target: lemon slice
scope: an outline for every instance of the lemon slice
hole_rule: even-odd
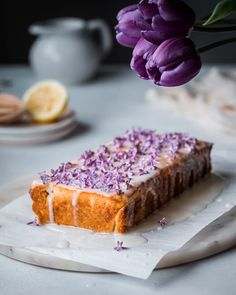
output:
[[[60,117],[64,112],[67,106],[68,102],[68,96],[66,88],[62,84],[55,80],[47,80],[35,84],[27,90],[23,96],[23,99],[25,103],[25,107],[31,116],[33,121],[42,123],[46,123],[54,121]]]

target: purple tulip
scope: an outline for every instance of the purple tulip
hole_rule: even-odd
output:
[[[139,76],[140,78],[145,79],[149,79],[148,72],[147,74],[146,68],[146,64],[149,59],[153,53],[154,53],[158,46],[151,43],[143,38],[140,38],[133,51],[133,54],[130,65],[132,70],[136,72]]]
[[[118,23],[116,27],[115,26],[116,32],[116,38],[118,42],[119,43],[124,46],[133,48],[141,37],[141,33],[140,29],[137,25],[138,21],[143,18],[141,13],[139,10],[137,5],[135,4],[136,5],[131,5],[126,7],[119,12],[117,16]]]
[[[180,0],[141,0],[138,5],[138,8],[142,14],[143,18],[139,18],[139,21],[135,24],[140,28],[142,36],[147,40],[155,44],[159,44],[161,42],[167,39],[174,37],[179,37],[188,36],[194,24],[195,20],[195,15],[193,11],[187,4]]]
[[[138,5],[134,4],[126,7],[119,12],[117,16],[118,24],[115,28],[117,41],[122,45],[128,47],[134,47],[142,35],[147,41],[156,44],[173,37],[179,37],[188,36],[195,22],[195,15],[192,9],[187,4],[180,0],[141,0]]]
[[[172,38],[165,41],[161,44],[149,58],[145,66],[149,79],[153,80],[156,85],[164,86],[168,87],[177,86],[187,83],[189,81],[198,74],[201,68],[201,60],[199,55],[195,47],[193,42],[189,39],[180,37],[181,38]]]

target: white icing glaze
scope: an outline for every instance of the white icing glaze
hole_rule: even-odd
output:
[[[130,182],[130,184],[134,187],[127,190],[124,190],[124,194],[127,196],[131,196],[137,187],[138,187],[143,183],[144,183],[159,173],[161,169],[163,169],[172,163],[172,160],[168,158],[165,154],[161,154],[157,163],[157,169],[153,170],[146,174],[139,176],[133,176]],[[118,194],[115,191],[105,192],[99,189],[95,189],[87,188],[80,189],[79,187],[59,184],[58,186],[67,188],[67,189],[80,191],[83,192],[87,192],[96,194],[101,195],[105,197],[111,197]],[[79,168],[80,164],[81,163],[77,160],[75,160],[71,162],[73,165],[72,169],[74,169],[77,165]],[[187,150],[181,149],[181,152],[182,156],[186,154],[187,154]],[[36,185],[43,182],[39,181],[34,181],[34,185]],[[147,196],[143,196],[143,201],[141,202],[145,203],[146,197]],[[106,145],[112,149],[113,145]]]
[[[47,200],[48,204],[48,209],[49,219],[50,223],[53,223],[54,221],[53,204],[53,184],[49,183],[48,186],[47,190],[48,194]]]
[[[153,187],[150,189],[149,190],[147,193],[148,196],[149,191],[154,197],[154,207],[156,208],[157,207],[158,197],[158,196]]]
[[[131,181],[131,185],[136,186],[134,187],[138,187],[140,184],[145,182],[156,175],[158,171],[159,170],[153,170],[155,171],[151,171],[150,173],[142,175],[143,176],[137,176],[133,177]]]
[[[158,194],[156,193],[154,193],[154,208],[156,209],[158,206]]]
[[[74,224],[77,225],[78,223],[78,199],[81,192],[82,191],[77,190],[73,192],[72,198],[73,214]]]
[[[91,208],[93,208],[95,203],[95,199],[94,198],[90,198],[89,200]]]
[[[129,208],[129,219],[131,226],[133,224],[134,214],[135,206],[135,202],[134,201],[130,203]]]
[[[31,184],[31,189],[33,189],[38,185],[43,183],[38,180],[33,180],[33,182]]]
[[[97,194],[100,195],[107,197],[111,197],[115,195],[117,195],[117,193],[115,192],[109,192],[109,193],[101,191],[102,190],[94,189],[87,189],[85,188],[81,189],[77,187],[65,185],[60,184],[57,186],[65,188],[72,190],[80,191],[80,193],[84,192]]]
[[[81,191],[77,190],[73,193],[72,198],[72,205],[73,207],[77,206],[78,197],[79,197]]]
[[[57,232],[61,238],[57,243],[57,248],[63,248],[78,249],[82,248],[83,249],[96,249],[96,250],[100,249],[104,250],[104,248],[111,249],[116,245],[117,241],[123,241],[123,246],[132,248],[136,247],[145,243],[148,241],[147,238],[142,235],[142,233],[128,233],[124,234],[108,233],[96,233],[89,230],[77,227],[70,226],[66,226],[54,224],[45,224],[45,228],[49,231]],[[101,237],[102,243],[96,243]]]
[[[142,189],[141,192],[141,208],[144,208],[148,193],[149,192],[145,189]]]
[[[130,196],[135,190],[139,186],[155,176],[160,170],[173,163],[173,158],[169,156],[168,152],[170,148],[168,141],[166,146],[162,147],[160,152],[158,152],[158,155],[154,154],[155,160],[155,165],[148,169],[158,168],[149,172],[151,173],[140,176],[140,168],[145,167],[146,160],[149,160],[151,150],[147,150],[139,154],[135,159],[135,163],[132,163],[132,171],[129,172],[129,174],[125,174],[127,161],[128,161],[127,156],[121,158],[116,159],[112,165],[109,169],[113,169],[115,167],[119,167],[120,173],[124,173],[127,181],[119,182],[119,188],[126,196]],[[112,140],[104,145],[109,151],[110,159],[118,153],[124,151],[130,152],[133,148],[133,140],[127,139],[125,143],[118,147]],[[106,192],[101,189],[97,189],[85,188],[82,189],[76,185],[78,185],[79,181],[75,181],[72,185],[58,185],[74,190],[80,190],[84,192],[94,193],[100,195],[107,197],[111,197],[118,194],[114,191]],[[81,168],[86,170],[87,165],[83,160],[77,159],[70,162],[73,165],[67,169],[72,170],[76,168]],[[178,148],[178,160],[184,157],[192,152],[190,144],[185,147]],[[141,135],[141,146],[146,148],[146,143],[151,144],[152,142],[144,136],[143,138]],[[96,152],[99,151],[100,147],[90,150],[95,152],[95,155],[90,156],[93,162],[96,158]],[[144,204],[146,200],[146,194],[142,194],[142,203]],[[198,149],[203,143],[197,141]],[[126,190],[128,184],[134,186]],[[99,177],[99,173],[92,177]],[[155,136],[160,139],[160,134]],[[179,140],[184,140],[180,135]],[[92,187],[96,186],[96,182],[95,184],[91,184]],[[70,181],[66,183],[73,183],[73,181]],[[110,188],[105,186],[105,190]],[[130,176],[131,177],[131,181],[129,184]],[[99,188],[103,186],[99,184]],[[128,134],[133,136],[132,133]],[[103,178],[102,181],[106,182]],[[151,147],[148,145],[148,149]],[[133,177],[129,175],[134,175]],[[98,172],[100,171],[98,168]]]

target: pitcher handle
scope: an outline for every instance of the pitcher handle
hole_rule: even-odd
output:
[[[111,50],[112,46],[112,35],[109,26],[101,19],[96,19],[88,21],[88,30],[93,31],[93,32],[98,31],[100,35],[101,41],[102,57],[103,57]]]

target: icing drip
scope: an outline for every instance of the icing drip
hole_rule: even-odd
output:
[[[134,215],[135,211],[134,213],[135,207],[135,202],[132,202],[129,206],[129,224],[130,226],[133,225],[134,221]]]
[[[74,225],[77,226],[78,224],[78,199],[80,194],[80,190],[79,192],[78,190],[74,192],[72,196],[72,200],[73,212]]]
[[[154,189],[155,188],[152,188],[147,192],[147,196],[150,192],[152,194],[153,198],[154,209],[155,208],[157,208],[158,198],[158,196]]]
[[[145,205],[146,199],[147,199],[148,191],[144,188],[142,188],[141,191],[141,207],[142,209]]]
[[[50,223],[54,223],[54,219],[53,206],[53,188],[52,184],[49,183],[47,191],[48,195],[47,199],[48,205],[48,209],[49,219]]]
[[[158,188],[159,184],[159,180],[157,179],[155,179],[153,185],[153,189],[152,187],[151,191],[154,197],[153,199],[153,203],[155,210],[158,206],[159,200],[159,196],[157,188]]]

